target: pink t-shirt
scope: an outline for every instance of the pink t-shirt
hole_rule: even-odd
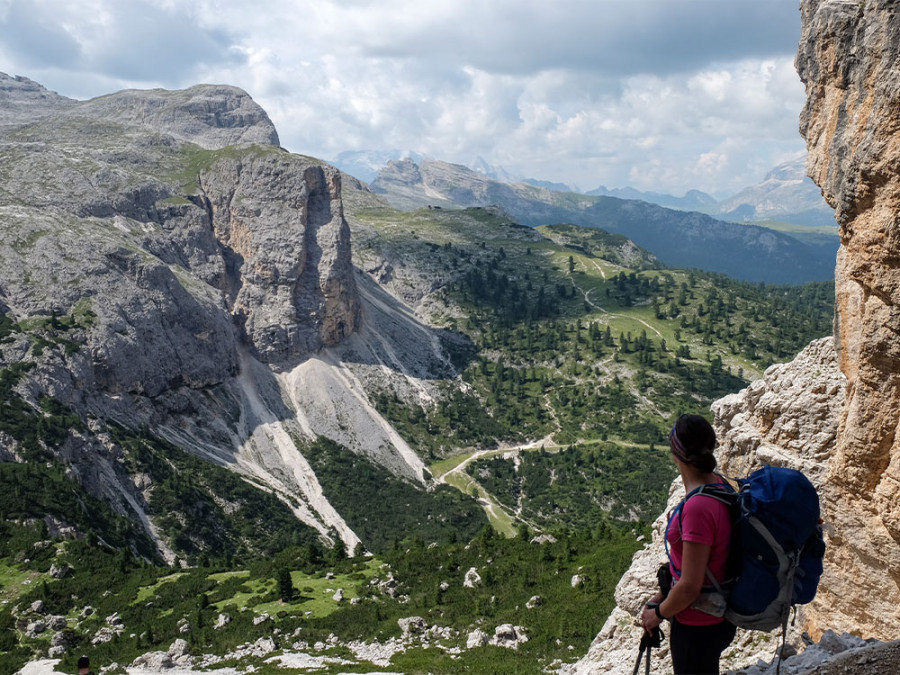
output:
[[[726,579],[730,537],[731,533],[731,521],[728,507],[716,499],[700,494],[692,497],[686,501],[681,514],[681,529],[678,514],[673,517],[667,534],[672,572],[675,579],[679,579],[683,556],[683,541],[695,542],[712,547],[708,568],[719,583]],[[678,622],[688,625],[709,625],[721,622],[723,619],[689,607],[676,615]],[[705,578],[704,585],[708,587],[709,581]]]

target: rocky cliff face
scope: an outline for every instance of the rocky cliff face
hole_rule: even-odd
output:
[[[836,270],[836,336],[841,369],[847,378],[847,402],[840,419],[837,447],[829,466],[825,496],[827,517],[834,522],[836,533],[827,558],[833,581],[824,585],[808,618],[815,633],[827,626],[885,639],[896,636],[900,621],[900,433],[900,196],[900,6],[891,1],[804,0],[801,4],[804,31],[796,64],[807,91],[807,102],[800,119],[809,150],[808,171],[836,212],[842,242]]]
[[[248,342],[255,357],[274,364],[302,358],[321,347],[335,344],[355,330],[359,307],[350,253],[350,236],[340,201],[340,174],[333,168],[277,149],[277,135],[265,112],[241,91],[231,87],[200,86],[181,92],[123,92],[51,111],[5,132],[2,201],[21,240],[8,255],[21,257],[22,267],[4,265],[3,296],[16,317],[55,312],[64,316],[80,297],[103,299],[94,310],[101,324],[124,322],[124,329],[96,330],[95,371],[119,376],[133,372],[131,380],[107,384],[113,388],[157,394],[165,386],[180,383],[175,373],[206,363],[216,372],[184,377],[188,383],[207,384],[235,371],[234,339],[213,317],[223,302],[235,319],[236,338]],[[162,313],[163,325],[156,328],[142,323],[160,321],[157,309],[173,302],[177,305]],[[49,268],[65,270],[74,282],[59,288],[60,277]],[[130,289],[116,288],[120,275],[135,283]],[[94,258],[96,269],[80,270],[83,260]],[[16,269],[36,270],[29,280],[18,275]],[[122,342],[141,346],[138,350],[118,349]],[[180,353],[180,358],[158,352],[158,347]],[[55,236],[63,226],[75,237]],[[209,286],[187,283],[193,277]]]
[[[291,156],[266,154],[218,161],[198,174],[198,195],[190,197],[202,209],[222,252],[222,264],[209,281],[221,290],[228,307],[246,333],[256,355],[265,362],[280,362],[304,356],[324,346],[335,345],[354,331],[358,320],[358,300],[350,257],[350,233],[342,211],[340,175],[335,168],[306,164]]]

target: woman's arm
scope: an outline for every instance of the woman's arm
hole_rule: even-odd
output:
[[[683,553],[681,577],[668,596],[659,606],[659,613],[667,619],[689,607],[700,594],[706,575],[706,571],[710,558],[712,547],[708,545],[695,542],[685,541],[683,545]],[[661,622],[654,609],[645,607],[641,617],[644,628],[649,632],[658,626]]]

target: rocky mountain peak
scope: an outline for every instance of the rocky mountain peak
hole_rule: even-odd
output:
[[[0,126],[17,124],[33,120],[78,103],[74,100],[61,96],[24,76],[13,76],[0,72]]]
[[[76,106],[79,114],[129,125],[138,125],[208,149],[219,149],[227,146],[257,144],[279,146],[279,139],[276,129],[265,111],[243,90],[233,86],[201,84],[179,91],[158,90],[126,90],[87,101]]]

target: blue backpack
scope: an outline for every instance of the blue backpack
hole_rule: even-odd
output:
[[[727,597],[723,616],[738,627],[768,631],[778,627],[785,628],[793,605],[809,603],[814,599],[823,568],[825,545],[821,526],[818,494],[813,485],[800,471],[768,465],[737,481],[736,490],[728,485],[704,485],[691,492],[677,509],[680,524],[680,510],[688,499],[700,494],[717,499],[730,507],[732,518],[732,531],[729,558],[729,580],[721,585],[707,572],[714,591]]]

